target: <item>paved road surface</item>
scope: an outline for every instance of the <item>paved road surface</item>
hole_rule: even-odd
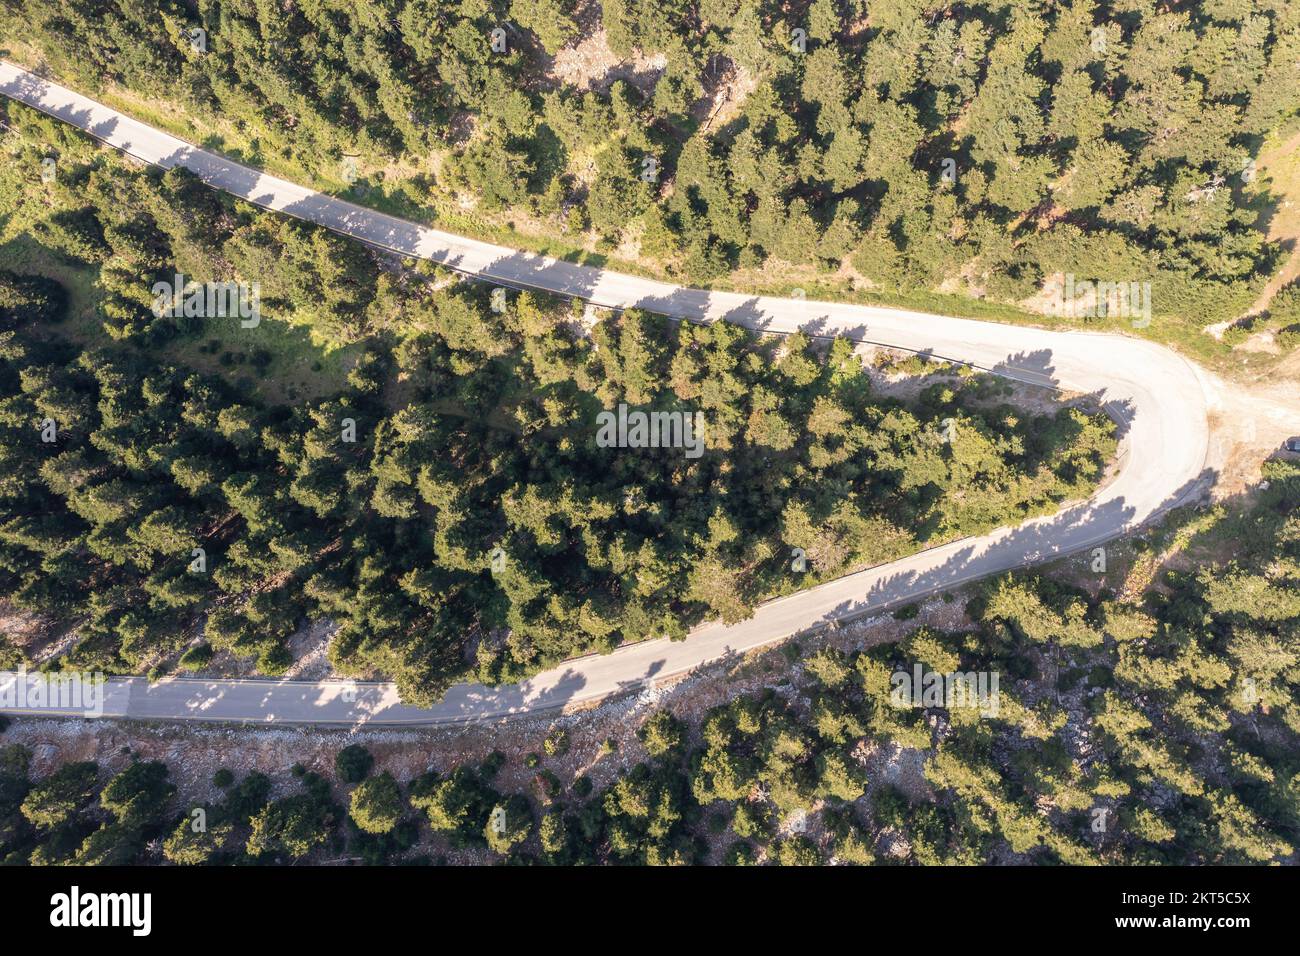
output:
[[[104,714],[111,716],[300,723],[434,724],[484,720],[598,699],[817,627],[912,600],[977,578],[1098,545],[1191,498],[1206,486],[1208,400],[1198,371],[1174,352],[1146,341],[1116,335],[1052,331],[932,315],[904,310],[695,290],[528,254],[427,228],[315,192],[212,154],[8,64],[0,63],[0,92],[57,117],[150,164],[191,169],[209,184],[262,206],[299,217],[409,256],[427,258],[511,287],[536,287],[617,308],[639,307],[690,321],[726,320],[759,330],[841,335],[967,363],[1024,382],[1095,394],[1124,430],[1117,476],[1093,498],[1046,518],[934,549],[765,604],[747,621],[732,626],[702,625],[684,642],[655,641],[572,661],[513,687],[456,686],[431,710],[402,706],[392,685],[250,680],[171,679],[152,685],[140,678],[111,680]]]

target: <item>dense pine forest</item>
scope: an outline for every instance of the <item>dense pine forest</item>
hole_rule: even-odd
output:
[[[123,86],[165,123],[183,108],[216,143],[254,161],[302,169],[375,202],[421,217],[438,208],[452,228],[520,227],[516,237],[561,235],[573,250],[590,249],[695,283],[726,281],[734,273],[770,283],[772,262],[802,285],[850,273],[872,293],[896,297],[941,291],[1017,304],[1057,276],[1151,282],[1157,334],[1186,341],[1205,323],[1241,316],[1283,253],[1257,229],[1262,210],[1249,189],[1263,136],[1300,106],[1300,4],[1290,0],[974,2],[827,0],[780,5],[760,0],[608,0],[598,6],[570,0],[328,0],[307,4],[236,0],[142,3],[123,0],[6,0],[6,38],[88,92]],[[562,50],[599,27],[610,72],[576,84],[556,78]]]
[[[572,733],[556,727],[522,761],[527,787],[504,785],[502,753],[397,780],[362,745],[347,745],[325,774],[300,767],[275,792],[266,774],[218,772],[216,800],[175,792],[165,763],[135,758],[113,775],[89,762],[68,763],[31,780],[29,750],[19,743],[0,747],[0,857],[6,862],[290,863],[294,861],[627,863],[928,864],[1032,863],[1255,864],[1292,860],[1300,835],[1300,665],[1300,466],[1278,462],[1265,466],[1270,487],[1250,507],[1181,511],[1148,541],[1148,550],[1224,555],[1196,570],[1164,570],[1136,600],[1080,588],[1064,575],[1014,575],[982,584],[966,608],[972,627],[952,632],[915,628],[901,642],[860,650],[783,648],[768,653],[771,689],[739,696],[692,719],[663,708],[640,714],[634,738],[617,751],[607,742],[577,757],[578,768],[614,761],[621,769],[598,788],[586,772],[563,771]],[[919,663],[932,669],[1001,670],[1000,706],[993,717],[962,707],[896,708],[890,696],[891,672]],[[921,779],[892,779],[886,768],[910,762],[918,756]]]
[[[514,293],[497,312],[489,289],[380,261],[366,248],[306,224],[225,201],[183,171],[134,171],[114,155],[71,145],[53,182],[39,183],[40,140],[53,122],[11,106],[21,157],[11,175],[41,196],[21,209],[42,249],[93,270],[98,298],[93,319],[61,335],[65,289],[51,279],[1,273],[5,346],[0,362],[4,469],[0,584],[17,607],[59,616],[79,629],[63,664],[118,673],[201,666],[216,649],[256,658],[260,673],[281,674],[291,661],[285,641],[308,620],[327,618],[340,626],[330,653],[343,672],[391,675],[409,700],[428,701],[456,680],[512,681],[570,656],[656,636],[682,637],[696,621],[744,619],[760,599],[903,555],[922,546],[1045,512],[1092,490],[1116,445],[1110,420],[1067,407],[1049,416],[1012,410],[988,376],[955,375],[926,389],[912,406],[872,396],[869,375],[849,342],[758,336],[732,325],[680,326],[637,311],[584,321],[569,303]],[[252,381],[272,357],[240,344],[249,332],[237,317],[204,320],[156,314],[150,288],[178,272],[204,280],[257,276],[268,325],[287,315],[351,354],[344,381],[328,394],[256,398]],[[598,415],[618,406],[697,409],[707,423],[705,455],[693,459],[678,449],[607,449],[596,443]],[[207,375],[187,364],[222,352],[220,363]],[[806,555],[806,570],[791,572],[793,548]]]
[[[186,171],[145,169],[51,119],[0,97],[0,609],[27,634],[0,633],[0,667],[164,676],[210,673],[218,658],[265,677],[291,673],[295,635],[327,622],[330,674],[393,679],[407,703],[430,704],[457,681],[515,682],[573,656],[747,618],[761,601],[1086,498],[1105,478],[1120,435],[1088,399],[1031,402],[994,375],[861,350],[843,338],[761,335],[724,322],[699,326],[472,283],[428,262],[407,261],[212,191]],[[1079,323],[1158,338],[1222,370],[1262,328],[1279,363],[1300,344],[1300,280],[1283,283],[1263,314],[1240,320],[1291,251],[1265,234],[1282,201],[1255,182],[1262,143],[1300,114],[1300,0],[915,2],[900,0],[0,0],[0,53],[179,135],[358,202],[468,235],[706,287],[812,293],[1034,322],[1045,290],[1062,277],[1152,283],[1153,325],[1085,315]],[[378,732],[301,732],[328,745],[329,759],[251,769],[269,739],[229,727],[231,764],[191,761],[180,725],[130,739],[78,754],[70,724],[0,718],[0,864],[1295,864],[1300,843],[1300,463],[1280,454],[1240,498],[1182,508],[1108,548],[1110,572],[1073,559],[980,582],[850,627],[798,638],[596,712],[498,726],[488,746],[415,734],[402,761]],[[608,448],[597,439],[599,415],[621,406],[702,415],[704,447]],[[160,314],[153,287],[175,278],[258,286],[258,319]],[[896,679],[919,672],[1000,676],[994,710],[943,699],[898,704]],[[917,370],[915,387],[885,391],[875,360]]]

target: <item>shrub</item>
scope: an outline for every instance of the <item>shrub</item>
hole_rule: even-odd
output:
[[[188,649],[180,658],[178,664],[184,671],[195,671],[200,670],[210,662],[216,653],[211,646],[205,642]]]
[[[396,826],[404,811],[405,805],[400,789],[391,774],[386,771],[360,783],[351,795],[350,812],[352,819],[361,830],[372,834],[388,833]]]
[[[373,756],[363,745],[353,744],[341,749],[336,756],[335,766],[340,781],[347,783],[358,783],[365,779],[372,767],[374,762]]]
[[[546,737],[543,743],[543,749],[548,756],[555,757],[561,757],[568,752],[570,745],[568,734],[564,729],[560,728],[553,731]]]
[[[648,754],[657,758],[680,752],[684,746],[684,726],[668,710],[657,712],[647,719],[637,731],[637,735],[645,747]]]

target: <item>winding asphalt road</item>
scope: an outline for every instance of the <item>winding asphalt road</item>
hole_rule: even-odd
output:
[[[893,309],[697,290],[556,260],[452,235],[357,206],[219,157],[7,63],[0,62],[0,92],[82,129],[109,145],[154,166],[189,168],[210,185],[266,208],[292,215],[408,256],[426,258],[507,287],[542,289],[613,308],[637,307],[693,322],[724,320],[767,332],[834,334],[969,364],[1026,383],[1094,394],[1122,428],[1118,473],[1094,497],[1051,516],[935,548],[762,605],[752,618],[735,625],[699,626],[684,642],[649,641],[602,656],[578,658],[515,686],[458,685],[429,710],[402,705],[392,684],[261,680],[168,679],[152,685],[143,678],[110,679],[103,714],[112,717],[355,725],[449,724],[550,710],[644,688],[661,679],[804,632],[904,603],[978,578],[1099,545],[1198,495],[1208,484],[1209,399],[1204,374],[1172,351],[1149,342],[1117,335],[1042,330]]]

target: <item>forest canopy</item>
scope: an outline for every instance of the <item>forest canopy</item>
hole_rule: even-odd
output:
[[[1200,323],[1239,316],[1282,254],[1256,226],[1260,213],[1246,192],[1262,137],[1300,107],[1300,4],[1293,0],[1226,0],[1169,6],[1151,0],[945,3],[920,0],[813,0],[784,6],[761,0],[607,0],[596,9],[572,0],[325,0],[311,4],[232,0],[139,4],[125,0],[0,0],[8,11],[3,36],[36,47],[58,76],[93,91],[115,82],[146,98],[180,100],[187,110],[241,131],[229,143],[251,156],[287,158],[336,182],[345,156],[358,164],[368,184],[415,207],[464,195],[482,211],[532,217],[541,233],[565,232],[576,247],[594,234],[607,252],[630,242],[640,262],[702,284],[773,259],[833,272],[847,266],[884,295],[943,288],[1006,302],[1026,301],[1056,276],[1151,282],[1155,314]],[[614,57],[654,60],[642,74],[575,86],[556,79],[553,56],[576,37],[577,16],[598,17]]]
[[[688,690],[627,713],[619,749],[596,742],[609,725],[542,726],[510,736],[536,749],[524,756],[481,750],[398,780],[360,743],[338,751],[333,781],[295,764],[291,780],[277,786],[262,772],[215,774],[216,795],[189,772],[177,800],[164,763],[117,757],[118,772],[86,762],[64,762],[38,774],[28,746],[0,745],[0,861],[7,863],[301,863],[350,856],[366,862],[508,862],[559,865],[649,864],[906,865],[1070,864],[1205,865],[1285,864],[1295,853],[1300,813],[1300,694],[1300,466],[1277,460],[1264,466],[1270,488],[1242,507],[1180,508],[1153,537],[1152,546],[1220,556],[1197,571],[1167,569],[1133,600],[1075,583],[1068,564],[1047,573],[1005,575],[975,587],[958,631],[906,626],[889,642],[866,630],[770,651],[732,681],[770,684],[704,707]],[[955,706],[900,707],[891,699],[890,674],[918,665],[1001,675],[996,714]],[[409,767],[418,745],[386,751],[385,764]]]
[[[207,647],[255,658],[262,673],[281,673],[291,661],[286,641],[304,621],[327,618],[340,626],[330,651],[343,672],[389,674],[411,700],[426,700],[459,679],[514,680],[574,655],[648,637],[681,636],[697,621],[743,619],[764,598],[1057,507],[1091,492],[1116,446],[1110,419],[1072,407],[1031,415],[1012,408],[987,376],[941,376],[912,403],[877,395],[851,342],[758,336],[733,324],[679,325],[639,311],[585,319],[566,302],[513,292],[499,312],[490,289],[390,262],[321,229],[222,198],[182,171],[137,171],[103,150],[78,156],[69,144],[56,182],[43,184],[30,233],[50,254],[92,270],[98,299],[93,323],[48,321],[63,300],[58,285],[0,273],[6,322],[0,368],[4,479],[0,494],[0,582],[15,604],[80,622],[67,665],[130,672],[158,667],[186,650],[185,665],[201,666],[209,650],[188,647],[200,619]],[[242,325],[155,314],[148,289],[179,271],[201,280],[256,279],[270,323],[290,317],[350,355],[345,381],[296,400],[257,391],[251,378],[211,369],[210,354],[225,349],[219,369],[240,367]],[[675,449],[604,448],[596,440],[598,415],[619,406],[698,412],[707,422],[707,452],[694,459]],[[41,151],[28,139],[15,177],[35,177]],[[38,138],[51,122],[14,107],[12,120]],[[799,548],[807,570],[792,574],[790,556]]]

